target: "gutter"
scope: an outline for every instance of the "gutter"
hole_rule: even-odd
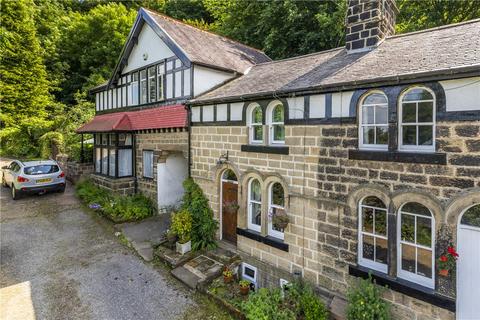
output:
[[[191,122],[191,109],[189,106],[185,105],[185,109],[187,110],[187,118],[188,124],[187,122],[188,138],[188,178],[191,178],[191,167],[192,163],[191,158],[191,127],[192,129]]]

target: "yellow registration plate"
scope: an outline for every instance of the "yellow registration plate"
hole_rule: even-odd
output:
[[[52,181],[52,180],[51,178],[48,178],[44,179],[40,179],[36,180],[36,183],[39,184],[44,183],[48,183]]]

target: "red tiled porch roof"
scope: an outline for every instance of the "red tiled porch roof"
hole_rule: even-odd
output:
[[[172,128],[182,128],[187,126],[187,112],[184,105],[173,105],[169,106],[164,106],[137,111],[119,112],[100,115],[96,116],[89,122],[77,129],[77,133],[111,132],[112,131],[131,131],[149,129]]]

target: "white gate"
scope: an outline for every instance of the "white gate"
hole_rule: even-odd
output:
[[[473,225],[463,217],[458,226],[457,250],[459,255],[457,262],[457,305],[456,316],[457,320],[476,320],[480,319],[480,226]],[[475,210],[476,205],[465,212],[464,217],[471,210]],[[476,219],[480,219],[479,215]],[[478,214],[475,211],[474,215]]]
[[[188,175],[188,164],[186,159],[180,154],[174,154],[169,156],[168,156],[165,163],[158,163],[157,168],[157,183],[158,205],[159,209],[164,207],[177,205],[182,198],[184,191],[182,183]]]

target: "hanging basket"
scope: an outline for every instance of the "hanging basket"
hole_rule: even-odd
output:
[[[281,210],[277,210],[277,211],[272,217],[272,223],[276,229],[285,229],[288,225],[290,221],[289,222],[289,218],[285,211]]]
[[[439,271],[439,275],[443,276],[444,277],[448,277],[449,275],[449,270],[447,269],[440,269]]]

